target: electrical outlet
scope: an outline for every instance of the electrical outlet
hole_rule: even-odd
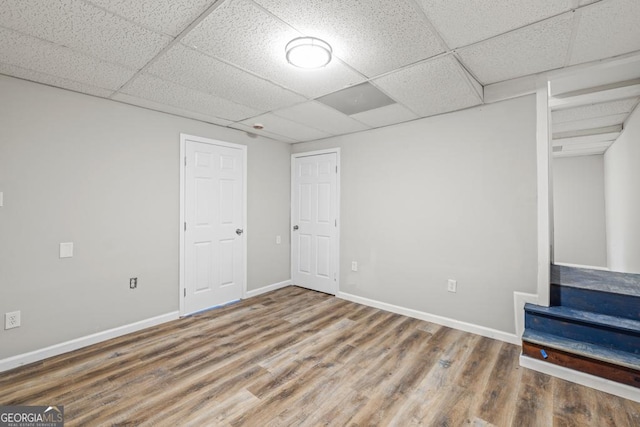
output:
[[[352,261],[351,270],[355,272],[359,271],[358,270],[358,265],[357,261]]]
[[[19,311],[15,311],[13,312],[9,312],[5,314],[5,330],[9,329],[16,328],[21,326],[21,312]]]
[[[456,293],[457,291],[457,281],[449,278],[447,286],[447,290],[450,292]]]
[[[130,289],[136,289],[137,287],[137,278],[133,277],[135,278],[130,278]]]
[[[282,236],[278,235],[276,237],[276,244],[281,244],[281,237]]]

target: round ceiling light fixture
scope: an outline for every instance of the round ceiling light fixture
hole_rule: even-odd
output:
[[[332,49],[330,45],[324,41],[313,37],[300,37],[290,41],[286,46],[285,50],[286,54],[286,58],[289,63],[299,68],[312,69],[324,67],[331,61],[332,55]]]

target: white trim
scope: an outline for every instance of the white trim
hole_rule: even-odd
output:
[[[306,157],[318,155],[336,153],[336,158],[337,173],[336,182],[336,214],[337,218],[336,237],[334,248],[335,281],[333,294],[337,296],[340,291],[340,242],[341,220],[341,211],[340,203],[341,197],[340,193],[341,187],[341,149],[338,147],[334,148],[296,153],[291,155],[291,177],[290,200],[291,202],[294,192],[294,177],[295,173],[294,166],[294,162],[296,158]],[[293,250],[291,250],[290,258],[291,262],[291,270],[290,272],[292,279],[294,276],[293,272],[294,268],[293,255]],[[294,217],[292,211],[293,207],[290,203],[290,218]],[[292,240],[290,240],[290,246],[293,247]],[[293,233],[290,233],[291,239],[293,239]]]
[[[552,258],[551,252],[552,238],[552,205],[551,170],[550,165],[551,161],[550,112],[548,101],[549,84],[546,77],[541,77],[538,83],[536,95],[536,118],[537,124],[536,128],[537,162],[537,228],[538,232],[537,243],[537,292],[540,305],[549,306],[550,300],[550,266]]]
[[[589,71],[594,72],[605,71],[610,68],[635,62],[640,59],[640,51],[636,51],[628,54],[622,55],[616,57],[593,61],[582,64],[567,67],[551,71],[547,71],[487,85],[484,88],[484,103],[487,104],[514,98],[536,93],[537,80],[541,78],[555,79],[568,77],[574,74]]]
[[[617,88],[592,92],[587,94],[565,97],[563,98],[551,97],[549,103],[551,110],[555,111],[587,105],[612,101],[640,96],[640,84],[636,84]]]
[[[596,270],[607,271],[612,271],[607,267],[596,266],[586,265],[576,264],[559,262],[554,262],[554,265],[570,267]]]
[[[421,320],[430,322],[479,335],[518,345],[521,344],[519,337],[513,334],[482,326],[461,321],[395,305],[374,300],[342,292],[339,292],[336,297],[353,302]]]
[[[291,286],[292,284],[291,280],[286,280],[284,281],[264,286],[260,288],[252,290],[246,292],[245,298],[251,298],[262,294],[280,289],[286,287]]]
[[[529,293],[518,292],[514,292],[514,306],[515,322],[516,336],[521,340],[525,327],[525,318],[524,307],[526,303],[538,304],[538,295]]]
[[[526,356],[520,355],[520,366],[572,382],[634,401],[640,402],[640,389],[630,386],[595,376],[563,367]]]
[[[184,242],[185,238],[184,231],[185,215],[185,174],[186,140],[220,146],[241,150],[243,155],[243,223],[242,227],[244,231],[241,237],[244,241],[243,265],[244,277],[241,298],[245,298],[247,293],[247,282],[248,278],[247,259],[247,248],[248,244],[247,237],[248,231],[247,222],[247,184],[248,172],[247,168],[248,158],[248,146],[217,140],[180,133],[180,156],[179,160],[180,166],[180,201],[179,244],[180,248],[179,255],[179,310],[180,316],[185,316],[184,305],[184,291],[185,285],[184,281],[185,269],[184,261],[185,251]]]
[[[175,320],[179,318],[179,313],[176,311],[154,317],[100,332],[61,343],[19,355],[14,356],[0,360],[0,372],[4,371],[72,351],[138,331],[167,322]]]
[[[484,102],[487,104],[537,93],[536,92],[536,75],[530,75],[522,77],[487,85],[484,88]]]

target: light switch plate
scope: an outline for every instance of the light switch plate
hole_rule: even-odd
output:
[[[3,207],[3,192],[0,192],[0,207]]]
[[[60,243],[59,257],[62,258],[68,258],[73,257],[73,242],[66,242],[64,243]]]

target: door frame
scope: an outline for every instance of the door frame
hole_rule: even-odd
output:
[[[336,217],[337,221],[336,232],[336,236],[333,249],[333,262],[335,266],[335,277],[332,295],[337,295],[340,291],[340,252],[341,210],[340,206],[341,196],[341,148],[334,148],[304,152],[296,153],[291,155],[291,179],[290,202],[290,227],[289,231],[290,237],[290,258],[291,268],[290,272],[291,278],[293,278],[294,266],[293,240],[294,236],[292,230],[293,225],[292,221],[293,217],[293,199],[295,180],[295,162],[297,158],[314,156],[319,155],[336,153],[336,159],[337,172],[336,181]]]
[[[185,265],[185,206],[186,162],[186,145],[187,141],[192,141],[242,150],[243,158],[243,184],[242,188],[243,196],[243,222],[242,227],[244,231],[240,237],[244,239],[243,252],[243,263],[242,267],[244,276],[241,299],[246,299],[247,289],[247,235],[248,231],[247,226],[247,157],[248,147],[244,145],[226,142],[224,141],[180,133],[180,149],[179,153],[180,187],[179,191],[180,195],[179,228],[179,286],[178,290],[179,298],[179,314],[181,318],[185,315],[184,308],[184,289],[186,289],[185,278],[185,274],[186,270]]]

